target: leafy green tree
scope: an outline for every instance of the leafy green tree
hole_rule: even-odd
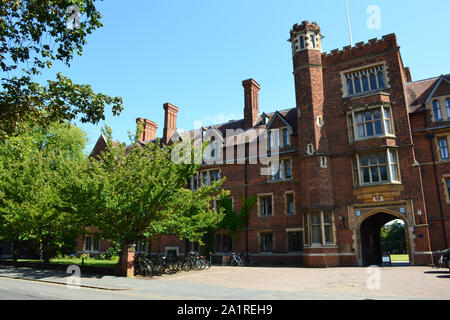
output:
[[[16,134],[27,127],[28,122],[45,127],[56,121],[64,122],[79,119],[83,122],[97,123],[105,118],[104,110],[107,105],[111,105],[113,114],[118,115],[123,108],[121,98],[117,97],[113,98],[101,93],[95,93],[89,85],[73,83],[70,79],[59,73],[54,81],[50,79],[45,87],[32,80],[44,70],[51,68],[54,62],[61,62],[68,66],[76,54],[81,55],[89,34],[98,28],[102,27],[101,16],[95,6],[95,0],[1,0],[0,5],[0,67],[6,76],[1,79],[0,103],[0,139],[9,134]]]
[[[399,252],[404,252],[406,247],[405,240],[405,228],[403,224],[396,221],[389,225],[384,225],[380,232],[382,243],[382,248],[383,252],[388,252],[392,253],[395,250]]]
[[[40,242],[44,260],[47,262],[69,239],[74,239],[79,231],[77,216],[73,206],[72,187],[76,181],[77,175],[86,161],[86,157],[83,151],[86,141],[85,134],[79,128],[66,124],[54,124],[47,130],[33,126],[28,130],[16,136],[0,141],[0,235],[17,243],[26,240],[34,240]]]
[[[106,151],[102,152],[100,159],[92,159],[88,170],[90,184],[94,191],[89,198],[91,213],[95,220],[94,224],[98,233],[102,238],[120,242],[123,249],[138,240],[145,240],[154,235],[167,234],[174,234],[183,239],[201,243],[205,230],[220,223],[223,217],[222,212],[216,212],[211,205],[213,201],[227,195],[228,192],[220,189],[224,179],[203,187],[195,191],[186,188],[187,182],[200,166],[196,164],[177,164],[172,161],[172,151],[176,145],[160,147],[159,142],[142,145],[136,139],[129,147],[124,144],[113,143],[110,130],[105,130],[104,134],[106,138],[108,147]],[[120,260],[118,266],[124,262]],[[140,137],[138,132],[135,137]]]
[[[231,234],[232,238],[237,238],[237,232],[245,229],[251,211],[255,205],[257,201],[257,196],[253,195],[247,198],[241,195],[240,201],[242,205],[241,210],[237,213],[233,208],[233,201],[230,195],[226,195],[220,199],[218,204],[219,208],[223,211],[224,216],[221,222],[214,228],[211,227],[207,229],[205,238],[206,240],[206,245],[205,250],[208,257],[213,250],[214,232],[217,230],[228,230]]]

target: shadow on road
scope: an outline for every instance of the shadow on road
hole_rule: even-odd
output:
[[[423,273],[428,274],[449,274],[449,271],[445,271],[443,270],[441,271],[426,271]]]
[[[72,274],[57,270],[43,270],[27,268],[16,268],[2,267],[0,270],[0,276],[13,277],[23,277],[38,280],[51,277],[54,278],[59,278],[64,279]],[[105,275],[83,273],[83,278],[91,278],[102,279]]]

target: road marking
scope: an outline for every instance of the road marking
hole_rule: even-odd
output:
[[[0,287],[0,289],[9,290],[9,288],[4,287]]]
[[[50,294],[44,293],[40,293],[38,294],[52,297],[57,298],[56,296]]]

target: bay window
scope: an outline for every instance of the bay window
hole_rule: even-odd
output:
[[[348,123],[350,140],[352,141],[365,139],[375,137],[393,135],[393,130],[391,108],[387,106],[378,107],[360,111],[353,111],[348,114]]]
[[[400,182],[399,173],[397,154],[395,150],[387,149],[382,151],[374,153],[357,154],[354,159],[353,162],[354,182],[355,186],[361,186],[375,184],[392,183],[396,183]]]

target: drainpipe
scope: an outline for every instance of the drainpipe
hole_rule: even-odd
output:
[[[248,199],[248,161],[247,157],[243,157],[245,158],[244,172],[245,170],[244,174],[245,180],[244,178],[245,188],[245,203],[247,203]],[[245,244],[245,253],[247,256],[248,252],[248,226],[249,212],[246,212],[247,216],[246,215],[245,232],[246,241]]]
[[[438,177],[433,148],[433,140],[436,134],[430,133],[425,136],[429,140],[430,150],[432,158],[434,172],[436,187],[438,198],[441,220],[441,225],[442,225],[445,248],[447,248],[447,237],[446,233],[444,216],[443,211],[441,200],[441,196]]]

